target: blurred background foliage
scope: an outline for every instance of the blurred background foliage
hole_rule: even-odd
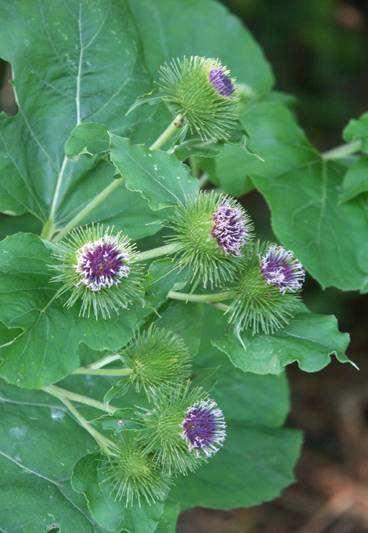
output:
[[[305,293],[305,301],[313,311],[337,314],[341,330],[350,332],[352,339],[349,356],[360,366],[360,372],[335,362],[317,374],[305,374],[294,368],[289,369],[293,409],[288,424],[305,430],[305,444],[297,472],[297,483],[286,491],[277,501],[249,510],[237,510],[226,513],[203,510],[189,511],[183,514],[178,529],[182,533],[231,533],[262,532],[281,533],[295,531],[303,533],[331,532],[335,533],[368,532],[368,366],[367,361],[368,297],[354,293],[343,293],[334,289],[323,290],[309,278]],[[357,116],[368,109],[368,2],[363,0],[222,0],[232,12],[242,18],[263,49],[275,72],[277,89],[295,96],[295,110],[300,124],[316,147],[323,151],[341,143],[341,131],[350,118]],[[245,202],[263,234],[272,237],[267,206],[256,192],[246,196]],[[9,83],[10,67],[1,61],[0,66],[0,107],[11,114],[16,108]]]

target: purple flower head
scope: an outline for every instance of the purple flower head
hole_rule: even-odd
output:
[[[285,249],[281,246],[275,245],[271,245],[266,252],[261,258],[260,266],[263,277],[267,283],[278,287],[281,293],[290,292],[295,292],[301,289],[305,279],[305,272],[300,262],[297,260],[292,252]]]
[[[231,79],[222,68],[212,68],[209,73],[209,79],[212,85],[220,95],[227,97],[231,96],[234,92],[234,86]]]
[[[223,201],[213,216],[214,226],[213,224],[212,235],[217,241],[219,245],[224,251],[226,253],[237,256],[241,255],[241,249],[245,244],[249,236],[249,231],[247,219],[241,209],[231,206],[229,202]]]
[[[216,402],[210,399],[203,400],[195,404],[188,409],[184,420],[182,424],[182,436],[188,444],[189,451],[202,452],[208,457],[216,453],[225,440],[226,434],[226,425],[222,411],[218,408]]]
[[[88,287],[91,291],[96,292],[109,287],[119,284],[122,278],[126,278],[130,272],[130,267],[126,264],[127,258],[127,254],[119,247],[118,240],[112,236],[105,236],[100,239],[93,242],[87,243],[77,251],[77,261],[76,270],[81,276],[81,283]]]

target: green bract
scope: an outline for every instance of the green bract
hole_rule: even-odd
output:
[[[184,57],[180,59],[173,59],[160,68],[158,81],[161,91],[162,97],[175,114],[183,116],[192,134],[196,134],[205,140],[218,140],[228,138],[235,126],[238,118],[238,95],[235,86],[232,93],[228,95],[221,94],[210,81],[211,71],[221,71],[234,83],[227,68],[222,66],[219,60],[196,56]]]
[[[168,493],[170,486],[170,480],[153,461],[149,455],[145,454],[138,443],[135,431],[125,431],[120,439],[118,443],[118,451],[112,455],[105,458],[101,466],[103,481],[110,485],[113,496],[127,507],[142,503],[142,501],[150,504],[157,501],[164,500]]]
[[[191,371],[191,357],[188,349],[180,337],[165,329],[152,326],[142,334],[137,335],[132,344],[125,349],[124,353],[132,369],[132,372],[129,377],[130,382],[134,385],[137,391],[144,390],[148,396],[153,395],[156,388],[167,383],[179,383],[189,378]]]

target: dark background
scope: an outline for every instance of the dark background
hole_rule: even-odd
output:
[[[178,528],[179,533],[283,533],[287,532],[308,533],[359,533],[368,531],[368,365],[366,355],[368,347],[368,297],[329,289],[323,292],[313,280],[308,280],[304,296],[307,304],[313,311],[338,315],[341,330],[350,332],[352,339],[349,355],[360,367],[360,373],[351,367],[334,362],[318,374],[306,374],[291,366],[288,371],[291,388],[292,411],[288,420],[288,426],[304,429],[305,435],[303,452],[296,471],[297,482],[275,501],[250,509],[219,512],[199,509],[186,512],[181,517]],[[300,123],[314,144],[322,151],[341,143],[341,131],[349,119],[368,110],[368,1],[312,0],[224,0],[231,10],[242,18],[261,46],[272,65],[277,79],[276,88],[297,96],[296,111]],[[15,110],[7,80],[7,71],[5,63],[0,63],[0,106],[10,112]],[[257,220],[264,220],[265,232],[270,231],[267,208],[259,195],[252,193],[251,203],[248,196],[245,202]]]

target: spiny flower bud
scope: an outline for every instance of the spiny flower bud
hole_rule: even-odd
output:
[[[234,296],[227,312],[230,322],[238,333],[244,329],[256,334],[260,332],[268,334],[272,333],[286,325],[299,307],[299,297],[294,294],[288,294],[275,283],[270,283],[271,275],[265,279],[265,263],[263,259],[269,257],[267,252],[271,247],[267,244],[262,244],[258,242],[247,251],[243,258],[239,261],[236,276],[236,280],[230,290]]]
[[[128,238],[120,232],[115,232],[113,228],[97,224],[89,227],[78,228],[72,232],[55,248],[54,253],[56,264],[51,266],[59,273],[52,280],[62,284],[57,294],[69,293],[68,298],[65,303],[66,307],[72,307],[77,301],[81,302],[80,315],[89,316],[92,311],[97,319],[100,315],[107,319],[113,312],[117,313],[123,308],[127,308],[131,302],[141,297],[142,291],[142,269],[132,264],[135,253],[135,248]]]
[[[201,281],[204,287],[214,287],[227,282],[233,278],[237,260],[252,238],[252,224],[249,217],[243,207],[232,198],[217,192],[210,192],[200,192],[198,196],[189,198],[184,204],[180,204],[176,207],[171,224],[174,234],[169,240],[179,245],[180,250],[175,258],[175,262],[182,268],[190,267],[192,271],[192,282]]]
[[[268,284],[276,286],[282,293],[289,292],[297,292],[302,288],[305,278],[305,272],[301,263],[297,260],[292,252],[285,249],[281,246],[272,244],[261,257],[261,270],[263,277]]]
[[[223,444],[226,436],[226,425],[223,413],[217,406],[216,402],[210,399],[199,401],[188,409],[182,424],[182,435],[188,445],[189,451],[199,455],[203,453],[207,458],[216,453]]]
[[[185,56],[181,59],[174,59],[160,68],[158,83],[161,89],[162,96],[174,113],[182,115],[186,120],[192,134],[197,134],[204,140],[218,140],[228,138],[236,123],[238,115],[238,93],[229,70],[221,64],[219,60],[195,56],[187,57]]]
[[[152,410],[141,410],[138,420],[141,426],[141,442],[145,452],[153,455],[155,461],[166,471],[170,474],[180,473],[184,474],[197,468],[209,453],[191,453],[194,448],[200,448],[201,431],[204,432],[205,420],[197,420],[198,424],[190,433],[189,420],[184,430],[185,421],[189,415],[190,409],[204,404],[200,402],[207,400],[207,395],[200,387],[192,387],[187,383],[177,387],[163,387],[155,391],[152,400]],[[207,450],[219,443],[216,439],[218,433],[214,430],[211,434],[209,430],[205,441],[202,441]],[[191,448],[188,441],[189,437],[193,439]]]
[[[130,364],[132,371],[129,377],[130,382],[134,384],[137,391],[144,390],[149,397],[158,386],[165,384],[178,384],[188,378],[191,372],[191,359],[189,351],[181,338],[169,331],[152,325],[147,331],[137,336],[133,342],[124,352]]]
[[[111,492],[115,499],[122,502],[128,507],[144,502],[150,504],[155,502],[164,500],[166,498],[170,488],[170,480],[168,475],[163,473],[157,464],[153,461],[151,456],[146,454],[140,446],[137,440],[137,432],[134,430],[124,430],[121,437],[118,450],[104,459],[101,469],[103,477],[103,481],[111,486]]]

